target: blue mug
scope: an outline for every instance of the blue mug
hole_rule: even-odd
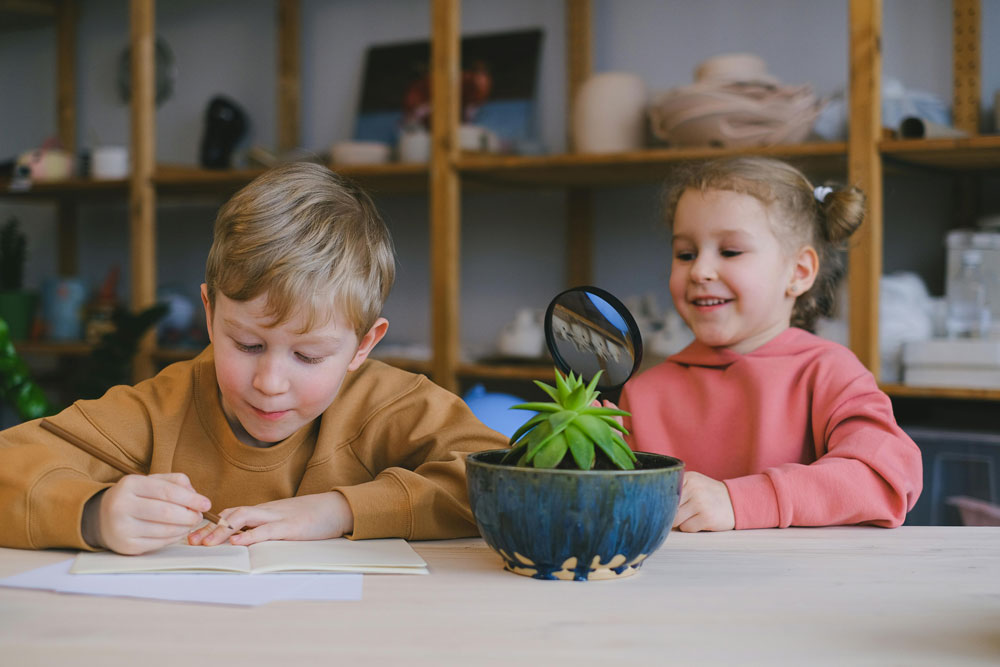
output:
[[[59,341],[73,341],[82,339],[83,310],[86,303],[86,288],[79,278],[48,278],[44,284],[42,294],[42,312],[49,339]]]

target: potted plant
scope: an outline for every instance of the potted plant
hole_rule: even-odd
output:
[[[10,338],[6,323],[0,318],[0,399],[6,402],[14,408],[22,422],[50,415],[56,411],[39,385],[34,381],[28,368],[18,354]]]
[[[26,237],[19,229],[17,219],[11,216],[0,231],[0,317],[6,322],[10,339],[15,341],[26,339],[30,332],[37,300],[37,294],[23,290],[23,279],[26,254]]]
[[[487,544],[502,557],[507,570],[540,579],[592,580],[631,576],[668,536],[678,506],[684,465],[680,460],[662,455],[632,452],[620,435],[627,432],[615,418],[629,413],[596,405],[599,370],[588,385],[572,371],[566,376],[555,370],[556,387],[535,381],[553,402],[523,403],[514,408],[536,411],[510,438],[511,449],[473,453],[466,460],[470,503],[479,529]]]

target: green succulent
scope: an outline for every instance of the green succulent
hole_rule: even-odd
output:
[[[576,467],[582,470],[591,470],[601,455],[615,468],[629,470],[635,468],[636,457],[621,436],[629,433],[614,417],[630,415],[625,411],[592,405],[600,393],[595,389],[601,375],[600,370],[586,386],[581,377],[571,373],[566,377],[557,369],[555,373],[556,387],[538,381],[534,383],[552,398],[554,402],[532,402],[515,405],[511,409],[531,410],[538,413],[522,425],[510,439],[511,450],[504,457],[503,462],[515,460],[515,465],[539,468],[555,468],[567,460],[565,467]],[[565,459],[568,452],[571,459]]]

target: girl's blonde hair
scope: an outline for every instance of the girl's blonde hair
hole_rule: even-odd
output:
[[[220,210],[215,221],[213,242],[206,265],[206,279],[209,302],[214,307],[218,292],[235,301],[247,301],[266,293],[268,310],[275,326],[287,321],[303,306],[308,312],[302,333],[329,321],[335,307],[346,317],[360,340],[379,316],[394,280],[396,259],[390,234],[369,196],[357,186],[321,165],[302,162],[281,165],[270,169],[239,191]]]
[[[835,313],[837,287],[844,274],[841,252],[843,244],[864,220],[865,196],[857,187],[838,187],[829,185],[819,192],[799,170],[779,160],[759,157],[742,157],[686,164],[677,169],[667,181],[663,197],[665,221],[672,230],[678,200],[686,190],[724,190],[752,196],[772,211],[776,237],[792,252],[809,245],[816,250],[819,260],[819,271],[812,287],[795,300],[791,321],[792,326],[812,331],[819,316],[831,316]]]

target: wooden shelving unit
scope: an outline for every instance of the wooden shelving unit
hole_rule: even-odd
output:
[[[904,163],[917,166],[958,170],[977,170],[1000,169],[1000,135],[982,135],[956,139],[917,139],[883,140],[878,147],[884,160]]]
[[[954,0],[955,119],[972,131],[967,139],[883,140],[880,113],[882,0],[849,0],[849,139],[845,142],[812,143],[737,151],[712,148],[648,150],[602,155],[572,153],[540,156],[506,156],[460,152],[458,148],[461,1],[431,0],[432,155],[428,165],[397,164],[336,168],[377,196],[389,193],[426,193],[429,206],[431,259],[431,359],[423,360],[390,359],[393,364],[431,375],[438,383],[454,391],[468,379],[528,380],[550,378],[551,366],[462,362],[460,357],[461,193],[465,190],[505,188],[557,188],[566,191],[567,251],[585,260],[573,263],[566,283],[578,284],[589,280],[593,221],[592,192],[600,187],[660,182],[679,161],[752,153],[789,160],[814,175],[830,175],[860,185],[869,195],[869,219],[851,246],[849,259],[850,347],[876,375],[879,367],[878,302],[883,246],[883,167],[897,165],[967,173],[1000,168],[1000,136],[977,136],[971,121],[978,115],[979,0]],[[0,190],[1,196],[59,202],[63,235],[60,269],[73,270],[72,210],[77,201],[104,197],[129,198],[133,309],[150,306],[155,299],[156,211],[158,198],[209,196],[222,199],[252,179],[260,170],[214,171],[155,163],[155,113],[152,88],[155,0],[130,0],[133,100],[131,109],[133,173],[128,181],[108,182],[74,181],[14,193]],[[301,98],[299,32],[302,19],[299,0],[276,0],[278,149],[298,145]],[[23,16],[26,21],[55,21],[59,34],[59,123],[64,145],[75,146],[75,110],[72,96],[75,1],[23,2],[0,0],[0,19],[23,4],[43,9],[44,18]],[[590,0],[566,0],[567,99],[572,101],[579,86],[591,74],[593,14]],[[890,395],[1000,400],[1000,391],[961,389],[919,389],[898,385],[885,385]],[[139,376],[148,375],[159,364],[192,356],[195,351],[157,349],[151,338],[144,342],[139,361]],[[53,353],[68,354],[68,348],[53,348]]]
[[[848,148],[844,142],[823,142],[737,150],[716,148],[652,149],[623,153],[597,154],[561,154],[541,156],[500,156],[484,154],[462,154],[455,165],[464,182],[509,187],[582,187],[595,188],[628,184],[661,182],[679,162],[726,156],[747,155],[766,155],[790,161],[812,172],[835,173],[844,174]]]

